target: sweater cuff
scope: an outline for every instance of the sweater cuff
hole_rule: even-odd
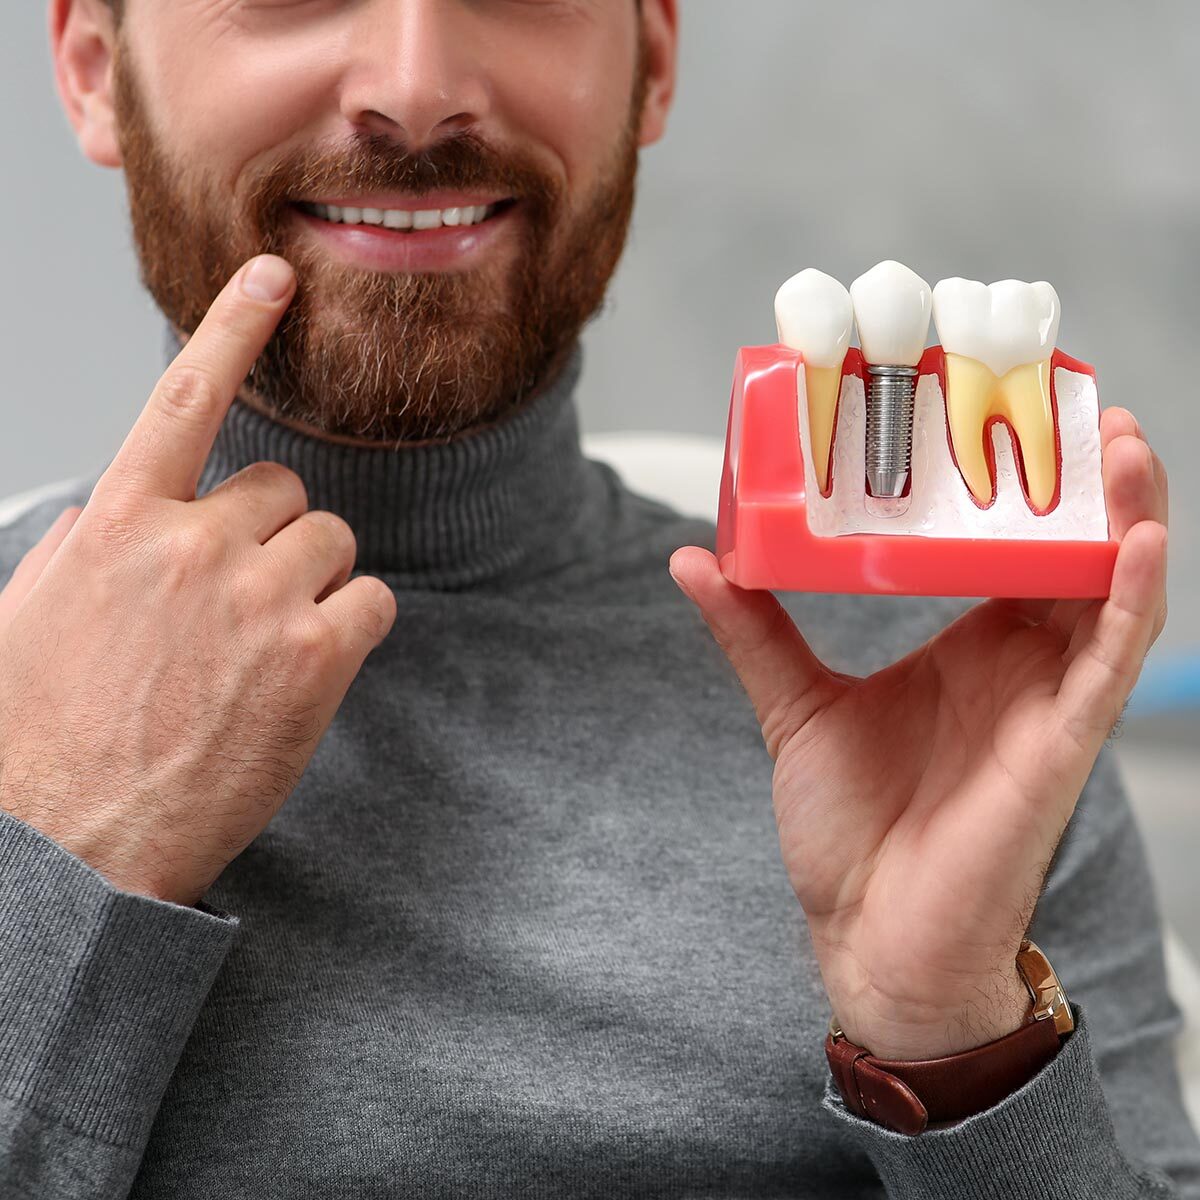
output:
[[[0,1073],[0,1094],[44,1118],[58,1121],[79,1134],[122,1146],[143,1146],[191,1029],[236,933],[238,918],[204,905],[189,907],[121,890],[84,861],[21,819],[0,809]]]
[[[821,1107],[831,1113],[872,1161],[889,1196],[927,1200],[958,1200],[967,1195],[979,1200],[1010,1200],[1049,1196],[1104,1196],[1110,1200],[1176,1196],[1171,1182],[1160,1173],[1135,1170],[1118,1145],[1091,1046],[1085,1011],[1072,1001],[1075,1028],[1057,1052],[1030,1080],[993,1106],[944,1129],[928,1129],[915,1136],[901,1134],[849,1111],[828,1074]]]

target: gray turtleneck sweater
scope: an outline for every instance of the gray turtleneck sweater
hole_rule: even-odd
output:
[[[233,1200],[308,1197],[748,1197],[765,1198],[1200,1197],[1200,1147],[1182,1108],[1172,1051],[1182,1016],[1166,989],[1159,911],[1139,832],[1107,755],[1096,769],[1055,856],[1030,932],[1054,963],[1073,1001],[1077,1027],[1050,1064],[1004,1101],[954,1127],[907,1138],[850,1114],[834,1090],[822,1048],[829,1010],[804,920],[781,863],[771,804],[772,766],[748,701],[701,618],[667,574],[669,554],[683,544],[714,545],[715,528],[629,491],[609,468],[582,455],[574,396],[579,354],[552,388],[501,424],[447,443],[394,451],[340,447],[290,430],[236,401],[226,417],[198,491],[260,458],[283,462],[303,476],[312,506],[339,512],[357,532],[360,570],[382,576],[396,592],[398,620],[358,676],[292,797],[194,908],[125,893],[31,826],[0,812],[0,1197],[45,1200]],[[962,610],[963,602],[784,594],[783,600],[818,651],[841,670],[868,672],[904,654]],[[97,475],[67,484],[0,530],[2,579],[66,506],[85,502]]]

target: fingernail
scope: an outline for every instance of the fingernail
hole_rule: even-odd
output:
[[[283,259],[273,255],[264,255],[255,259],[246,270],[242,282],[242,290],[248,296],[258,301],[273,302],[277,301],[285,295],[292,282],[292,270],[289,264]]]

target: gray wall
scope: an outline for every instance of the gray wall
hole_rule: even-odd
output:
[[[683,62],[678,104],[666,142],[646,153],[634,235],[607,311],[588,334],[590,354],[582,408],[585,429],[672,428],[724,436],[731,362],[738,345],[774,340],[772,297],[779,282],[806,264],[849,280],[881,258],[901,258],[932,282],[944,276],[1048,278],[1063,298],[1062,348],[1099,366],[1102,401],[1134,408],[1173,473],[1172,616],[1162,647],[1198,645],[1200,471],[1193,466],[1200,432],[1200,391],[1186,369],[1194,357],[1200,180],[1194,125],[1200,109],[1200,7],[1191,0],[1138,0],[1137,4],[861,0],[817,5],[799,0],[683,0]],[[115,451],[161,369],[160,321],[137,283],[119,175],[94,168],[81,158],[52,90],[43,1],[11,4],[0,49],[0,124],[10,166],[0,202],[6,249],[0,332],[6,369],[0,495],[97,468]]]

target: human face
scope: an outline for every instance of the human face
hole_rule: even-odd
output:
[[[248,382],[252,396],[279,414],[332,434],[388,442],[433,439],[487,422],[527,399],[556,371],[583,324],[599,305],[623,245],[632,206],[639,145],[648,140],[644,107],[656,60],[639,7],[614,0],[354,0],[127,0],[113,56],[113,110],[143,279],[166,315],[185,334],[193,331],[222,284],[245,259],[264,250],[282,254],[297,267],[298,294]],[[482,223],[411,231],[330,223],[307,206],[316,203],[408,212],[487,207]]]

